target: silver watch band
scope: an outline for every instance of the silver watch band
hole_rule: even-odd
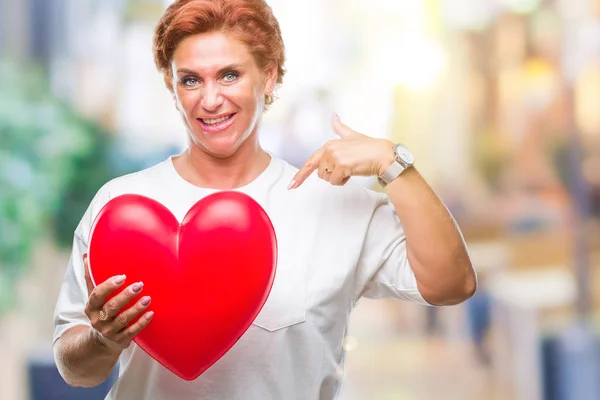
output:
[[[386,170],[383,174],[378,177],[380,185],[384,187],[391,182],[397,178],[406,168],[397,161],[394,161]]]

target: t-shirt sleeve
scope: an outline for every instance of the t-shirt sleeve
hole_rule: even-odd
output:
[[[415,275],[408,261],[405,236],[403,228],[393,206],[385,194],[375,193],[377,199],[372,216],[369,222],[360,257],[357,266],[355,281],[355,289],[354,298],[356,302],[360,297],[373,298],[390,298],[418,303],[424,305],[430,305],[423,298],[418,289]]]
[[[88,297],[88,293],[84,275],[84,266],[82,256],[87,252],[87,244],[75,233],[71,255],[59,294],[54,313],[54,328],[53,343],[65,332],[71,328],[80,325],[85,325],[90,326],[90,322],[84,311]]]
[[[79,325],[83,325],[92,326],[84,311],[89,296],[85,279],[83,256],[88,250],[88,239],[92,224],[95,216],[109,199],[108,191],[105,184],[98,192],[90,204],[75,231],[71,254],[55,307],[54,314],[54,326],[53,343],[68,330]]]

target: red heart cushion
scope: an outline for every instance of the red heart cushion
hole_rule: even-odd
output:
[[[151,295],[152,301],[148,310],[154,311],[154,317],[148,326],[133,340],[152,357],[184,380],[194,380],[226,353],[250,326],[261,310],[270,292],[275,275],[277,256],[277,241],[271,221],[261,206],[249,196],[239,192],[223,191],[208,196],[200,200],[189,210],[181,224],[165,206],[144,196],[129,194],[119,196],[106,203],[92,225],[89,249],[89,263],[91,278],[98,284],[113,276],[123,274],[127,276],[126,285],[139,281],[144,282],[144,289],[136,301],[143,295]]]

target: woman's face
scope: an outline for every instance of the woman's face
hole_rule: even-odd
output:
[[[236,152],[249,136],[255,134],[264,109],[264,96],[272,92],[276,78],[276,66],[264,74],[258,67],[253,57],[245,45],[230,35],[219,32],[212,32],[190,36],[181,41],[174,53],[171,64],[176,105],[186,126],[192,143],[211,156],[219,158],[228,158]]]

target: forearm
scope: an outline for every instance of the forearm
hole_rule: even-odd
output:
[[[460,303],[470,297],[476,289],[476,277],[460,230],[451,214],[415,168],[410,168],[387,186],[388,195],[404,227],[406,239],[408,259],[416,278],[420,292],[429,303],[437,305],[448,305]]]
[[[70,329],[62,335],[54,345],[55,358],[59,371],[67,383],[72,386],[91,387],[99,385],[109,377],[118,360],[121,350],[110,349],[99,340],[89,327],[85,326],[78,326]]]

